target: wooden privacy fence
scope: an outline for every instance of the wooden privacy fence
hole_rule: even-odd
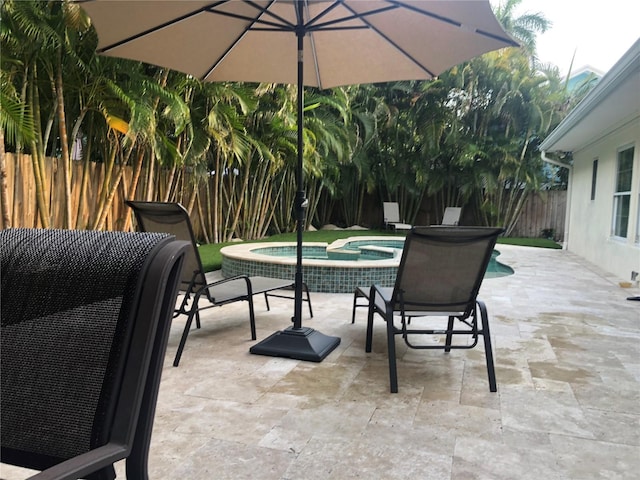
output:
[[[15,227],[41,227],[36,201],[36,191],[33,170],[33,163],[30,155],[6,154],[5,163],[11,225]],[[550,230],[554,239],[561,241],[564,237],[566,191],[545,191],[532,194],[523,207],[522,213],[511,236],[518,237],[543,237],[543,230]],[[89,162],[84,200],[80,202],[83,177],[84,162],[73,162],[71,193],[72,228],[86,229],[90,227],[96,216],[105,172],[104,164]],[[64,177],[57,158],[47,158],[45,164],[44,191],[48,217],[52,228],[64,228]],[[111,205],[107,211],[104,230],[123,230],[129,210],[124,203],[133,175],[131,167],[125,167],[122,180]],[[197,209],[193,209],[192,220],[197,236],[201,230]],[[158,172],[157,184],[167,184],[166,173]]]
[[[557,241],[564,241],[564,234],[566,213],[567,191],[553,190],[547,191],[535,192],[530,195],[523,208],[521,214],[511,235],[513,237],[545,237],[552,238]]]
[[[33,162],[31,155],[17,154],[6,154],[5,160],[10,219],[12,227],[41,227],[42,225],[37,209]],[[80,203],[84,163],[73,161],[72,166],[71,198],[72,228],[88,229],[97,214],[100,190],[105,174],[104,164],[91,162],[88,165],[86,188],[84,201]],[[49,157],[45,159],[44,194],[47,212],[51,228],[64,228],[64,208],[65,188],[63,172],[59,166],[61,159]],[[124,193],[132,178],[132,169],[127,167],[124,172],[119,191],[107,213],[104,230],[121,230],[128,208],[124,204]]]
[[[10,220],[13,227],[39,228],[43,227],[37,205],[33,161],[31,155],[7,153],[5,159],[7,194]],[[80,229],[91,229],[97,217],[104,183],[106,166],[102,163],[89,162],[86,166],[86,175],[84,162],[74,161],[72,165],[71,190],[71,228]],[[65,188],[63,171],[60,167],[60,159],[53,157],[45,158],[44,191],[46,213],[50,228],[65,228],[64,209]],[[134,228],[132,211],[123,202],[128,198],[133,176],[133,168],[126,165],[111,204],[106,210],[103,230],[120,231]],[[173,178],[168,169],[157,169],[152,180],[154,184],[152,200],[165,199]],[[174,192],[169,201],[180,201],[186,208],[190,200],[182,196],[208,198],[206,185],[202,185],[197,191],[192,187]],[[135,199],[142,200],[149,190],[145,170],[139,179]],[[200,239],[203,228],[199,209],[194,207],[191,216],[195,234]],[[183,172],[181,185],[191,185],[192,174]],[[114,178],[120,168],[117,164],[111,173]],[[6,228],[3,224],[0,215],[0,228]],[[84,196],[80,195],[84,184],[85,191]]]

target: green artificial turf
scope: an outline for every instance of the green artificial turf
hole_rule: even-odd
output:
[[[542,248],[561,249],[562,245],[552,240],[544,238],[520,238],[512,237],[502,238],[497,239],[499,244],[504,244],[535,247]]]

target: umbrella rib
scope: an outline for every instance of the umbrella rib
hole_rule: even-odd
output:
[[[479,34],[496,40],[506,42],[510,44],[511,46],[515,47],[519,47],[520,45],[515,41],[509,38],[493,34],[479,29],[475,29],[474,31]]]
[[[299,23],[304,26],[305,35],[307,33],[309,33],[310,54],[312,61],[314,73],[316,78],[316,82],[319,88],[322,88],[322,79],[320,73],[314,36],[307,29],[308,25],[320,18],[326,15],[328,12],[333,10],[337,5],[337,3],[332,3],[330,7],[326,9],[319,15],[312,19],[309,11],[308,2],[304,4],[303,8],[306,8],[307,14],[309,18],[309,23],[306,25],[304,25],[304,18],[298,18]],[[301,13],[296,16],[300,17]]]
[[[359,15],[359,18],[373,31],[383,38],[391,45],[395,48],[432,78],[437,76],[437,75],[407,52],[407,51],[400,46],[390,38],[370,23],[364,15]],[[351,11],[356,15],[358,14],[352,10],[349,6],[345,4],[344,6]]]
[[[448,23],[454,26],[461,27],[462,23],[447,17],[428,11],[415,7],[404,2],[399,0],[386,0],[391,4],[410,10],[446,23]]]
[[[246,34],[251,30],[256,30],[267,29],[277,31],[294,31],[296,26],[267,10],[278,0],[272,0],[266,7],[261,7],[253,2],[249,1],[245,3],[257,9],[257,13],[256,17],[249,17],[237,14],[208,9],[207,12],[213,14],[231,17],[238,19],[245,20],[248,22],[244,29],[215,62],[211,66],[201,78],[203,80],[213,73],[213,72],[224,59],[235,47]],[[264,13],[272,17],[281,20],[284,24],[278,24],[274,22],[270,22],[260,18]],[[261,28],[254,28],[255,23],[267,25],[272,25],[272,28],[265,27]]]
[[[261,14],[265,14],[279,21],[277,22],[270,22],[260,18],[260,16],[255,17],[255,19],[258,23],[262,23],[266,25],[271,25],[275,27],[280,27],[281,30],[286,31],[291,31],[295,29],[295,25],[290,22],[284,18],[276,14],[269,10],[278,0],[271,0],[266,7],[262,7],[254,2],[252,1],[245,1],[245,3],[251,6],[257,10]],[[238,18],[242,18],[249,19],[248,17],[244,17],[238,16]]]
[[[331,10],[327,9],[308,23],[308,29],[312,31],[320,31],[345,29],[366,29],[370,27],[362,26],[328,28],[336,24],[343,23],[348,21],[361,19],[364,20],[364,17],[375,15],[399,8],[397,5],[392,5],[375,9],[362,13],[357,13],[345,4],[341,3],[341,5],[353,13],[353,15],[343,17],[314,25],[312,24]]]
[[[295,25],[291,24],[283,19],[283,24],[268,21],[260,18],[231,13],[232,12],[223,12],[215,10],[206,10],[206,13],[210,13],[216,15],[233,18],[235,19],[248,21],[252,24],[259,24],[268,25],[271,27],[251,28],[249,29],[253,30],[280,31],[284,31],[286,32],[295,30]],[[270,14],[270,12],[262,10],[262,13]]]
[[[296,26],[285,19],[267,10],[276,0],[272,0],[266,8],[261,7],[252,1],[244,2],[258,10],[258,14],[266,14],[281,22],[264,20],[258,17],[250,17],[230,12],[226,12],[216,9],[220,6],[235,0],[222,0],[207,5],[163,23],[156,25],[137,34],[133,35],[101,48],[97,50],[98,53],[103,54],[132,41],[137,40],[162,29],[188,19],[202,13],[208,13],[249,21],[253,25],[257,23],[271,26],[270,30],[283,31],[294,31]]]
[[[305,25],[305,29],[307,29],[313,25],[316,22],[325,16],[336,8],[343,3],[339,2],[335,2],[329,5],[329,7],[324,9],[320,14],[316,15],[316,17],[312,19],[309,14],[309,22]],[[307,13],[308,11],[308,2],[306,2],[305,5],[307,8]],[[339,20],[342,21],[344,20]]]
[[[466,28],[462,23],[452,19],[408,4],[400,0],[386,0],[390,3],[412,11],[452,25],[461,28]],[[508,43],[513,46],[517,47],[520,45],[510,38],[497,35],[472,27],[468,27],[469,30],[483,36],[486,36],[493,39]]]
[[[372,28],[370,24],[364,20],[364,17],[378,14],[398,8],[396,4],[371,10],[362,14],[354,12],[351,8],[346,8],[353,14],[336,19],[320,23],[319,21],[340,5],[346,7],[342,1],[336,1],[313,18],[309,17],[309,21],[303,25],[303,30],[305,34],[309,34],[311,49],[311,54],[316,78],[316,82],[319,88],[323,88],[317,58],[313,33],[319,31],[336,31],[359,30],[367,30]],[[339,26],[339,24],[348,22],[354,20],[362,20],[366,25],[343,26]],[[404,55],[411,59],[430,75],[434,76],[431,72],[420,65],[403,50],[394,44]],[[304,23],[303,19],[298,19],[300,24]],[[306,7],[308,13],[308,3],[304,2]]]
[[[97,52],[101,54],[107,53],[113,49],[148,35],[171,25],[175,24],[199,14],[211,8],[214,8],[227,2],[227,0],[222,0],[185,14],[163,23],[150,28],[139,33],[123,39],[110,45],[97,49]]]

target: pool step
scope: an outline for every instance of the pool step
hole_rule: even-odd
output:
[[[357,260],[360,256],[360,250],[350,250],[337,248],[335,249],[331,249],[327,248],[326,252],[329,259],[332,260]]]

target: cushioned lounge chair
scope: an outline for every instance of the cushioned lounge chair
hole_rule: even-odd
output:
[[[116,478],[113,463],[125,459],[127,479],[147,479],[147,459],[159,384],[181,269],[187,245],[162,234],[22,229],[0,231],[1,296],[1,393],[0,412],[1,462],[42,471],[31,479],[68,479],[87,478],[104,480]]]
[[[185,292],[182,301],[175,311],[173,316],[186,315],[187,319],[173,365],[178,366],[194,317],[196,321],[196,326],[200,328],[200,311],[206,309],[239,301],[247,301],[249,306],[249,319],[252,340],[256,340],[256,332],[253,295],[264,294],[267,310],[269,310],[269,297],[294,298],[275,291],[294,288],[294,280],[255,276],[238,276],[221,280],[216,280],[204,271],[188,212],[179,203],[127,201],[126,203],[133,209],[139,230],[150,232],[164,232],[172,234],[178,239],[188,241],[190,245],[185,258],[185,266],[181,280],[181,290]],[[310,316],[314,317],[307,285],[303,284],[305,295],[302,300],[308,303]],[[201,305],[200,299],[208,302]]]
[[[481,335],[483,339],[490,392],[497,390],[494,368],[488,317],[486,306],[477,296],[497,239],[504,229],[489,227],[457,227],[435,226],[430,227],[414,227],[407,236],[394,287],[386,288],[374,285],[369,288],[358,288],[354,296],[352,323],[355,319],[356,299],[363,298],[368,299],[368,319],[366,341],[366,351],[371,352],[372,346],[374,314],[380,315],[386,322],[387,343],[391,392],[398,392],[395,344],[395,337],[399,335],[411,349],[443,349],[446,353],[453,349],[475,348]],[[439,335],[443,342],[416,342],[419,335],[430,340]],[[467,336],[468,342],[454,343],[453,338]]]
[[[400,216],[399,207],[398,203],[394,202],[383,202],[383,211],[385,228],[389,228],[395,230],[408,230],[412,228],[412,225],[403,223]]]

